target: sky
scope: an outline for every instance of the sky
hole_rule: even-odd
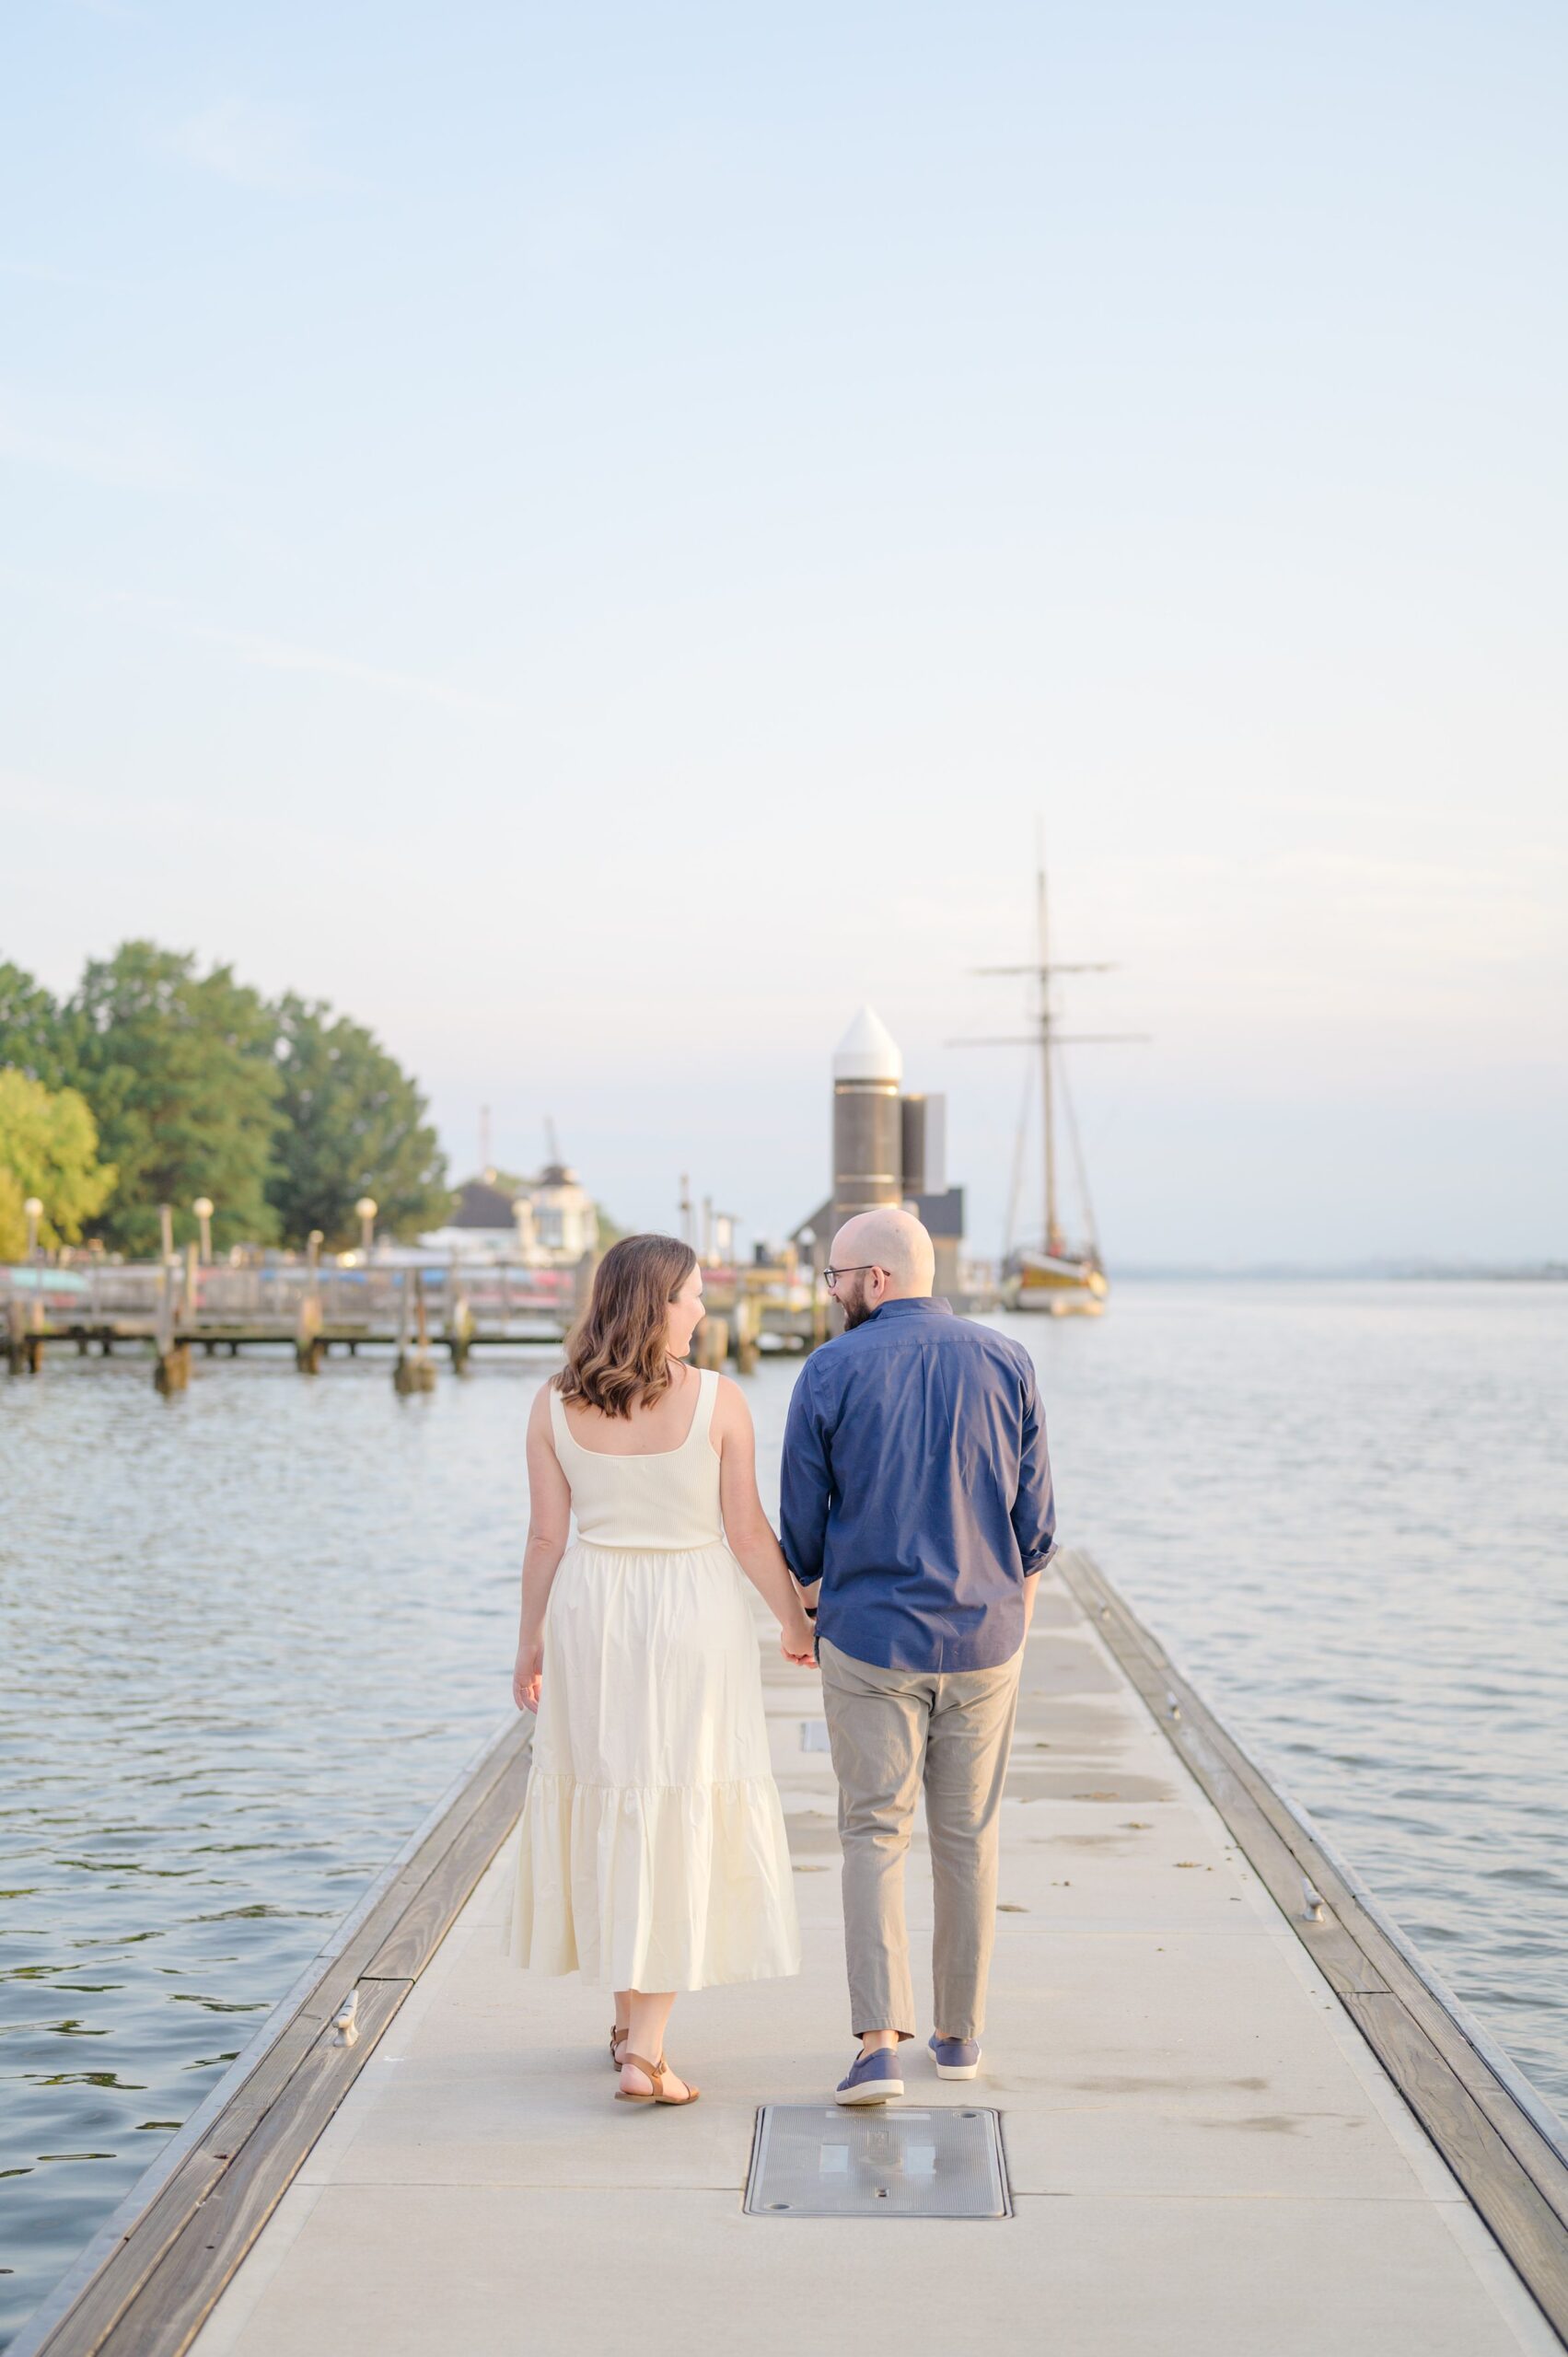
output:
[[[1044,830],[1059,955],[1115,965],[1062,985],[1070,1028],[1150,1035],[1070,1056],[1097,1213],[1109,1264],[1568,1256],[1568,802],[1564,775],[1568,18],[1548,5],[922,5],[510,6],[17,0],[0,47],[0,951],[65,991],[86,958],[145,935],[351,1012],[421,1078],[457,1175],[477,1167],[482,1104],[498,1163],[536,1167],[552,1117],[564,1151],[622,1224],[673,1225],[681,1172],[758,1237],[785,1232],[826,1192],[830,1049],[865,1000],[900,1041],[910,1085],[948,1093],[950,1175],[968,1188],[971,1248],[996,1250],[1009,1190],[1025,1051],[948,1042],[1018,1028],[1023,985],[972,971],[1028,955],[1036,827]]]

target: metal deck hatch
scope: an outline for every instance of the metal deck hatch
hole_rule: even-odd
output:
[[[753,2216],[888,2216],[998,2219],[1012,2213],[997,2111],[972,2107],[931,2109],[770,2105],[761,2110],[744,2208]]]

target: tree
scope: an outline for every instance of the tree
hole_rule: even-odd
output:
[[[17,1068],[0,1069],[0,1261],[19,1261],[27,1248],[26,1200],[36,1196],[44,1205],[38,1240],[48,1248],[79,1241],[84,1223],[98,1215],[115,1188],[116,1171],[97,1159],[98,1132],[88,1105],[75,1089],[50,1090]]]
[[[13,1067],[53,1090],[61,1086],[67,1076],[62,1060],[62,1013],[50,993],[16,964],[0,959],[0,1067]]]
[[[377,1200],[378,1229],[401,1237],[441,1225],[452,1206],[444,1161],[419,1088],[369,1031],[325,1005],[288,994],[273,1009],[282,1120],[269,1195],[285,1241],[298,1245],[319,1228],[330,1248],[355,1242],[358,1231],[354,1204],[366,1194]]]
[[[238,983],[226,965],[198,975],[194,957],[133,940],[106,960],[89,962],[64,1015],[71,1078],[86,1096],[97,1119],[102,1146],[119,1169],[119,1187],[98,1229],[113,1248],[145,1255],[157,1249],[159,1203],[174,1206],[177,1242],[197,1233],[191,1203],[203,1194],[215,1203],[213,1234],[216,1249],[238,1241],[271,1242],[277,1235],[277,1215],[267,1196],[282,1086],[273,1051],[274,1019],[257,992]]]

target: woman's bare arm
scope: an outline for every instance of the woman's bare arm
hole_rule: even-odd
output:
[[[814,1635],[779,1542],[762,1509],[756,1480],[755,1437],[749,1405],[734,1380],[720,1376],[711,1435],[719,1451],[721,1511],[727,1541],[739,1564],[780,1622],[781,1647],[787,1658],[806,1666],[814,1662]]]
[[[529,1483],[530,1515],[523,1563],[518,1643],[512,1685],[517,1707],[537,1712],[540,1699],[544,1618],[555,1573],[568,1543],[571,1508],[570,1488],[554,1450],[551,1420],[549,1385],[536,1395],[527,1430],[527,1459]]]

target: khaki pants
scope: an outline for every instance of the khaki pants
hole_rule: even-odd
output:
[[[926,1673],[885,1668],[857,1661],[822,1639],[819,1649],[833,1764],[840,1786],[839,1823],[852,2026],[856,2035],[880,2028],[912,2037],[915,2014],[904,1906],[904,1866],[918,1795],[923,1788],[935,1892],[934,2027],[950,2038],[979,2038],[993,1938],[1000,1805],[1016,1705],[1023,1649],[1001,1667],[965,1672]]]

